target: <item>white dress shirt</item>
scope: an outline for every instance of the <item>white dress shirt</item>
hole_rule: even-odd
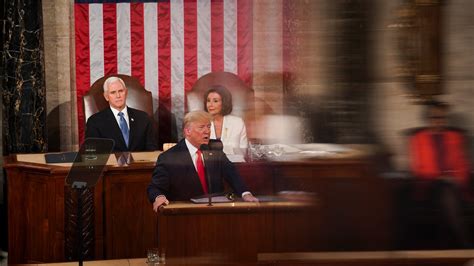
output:
[[[118,110],[110,106],[110,108],[112,111],[119,127],[120,129],[120,119],[119,112],[122,112],[124,114],[124,118],[126,122],[129,129],[130,129],[130,126],[128,112],[127,106],[121,111]]]
[[[197,163],[196,165],[197,159],[197,151],[198,149],[191,144],[186,138],[185,141],[185,142],[191,157],[196,170],[197,172]],[[204,165],[204,160],[205,159],[201,158],[203,162]],[[201,155],[202,157],[202,154]]]

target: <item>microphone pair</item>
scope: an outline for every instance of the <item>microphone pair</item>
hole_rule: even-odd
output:
[[[200,150],[203,151],[222,151],[223,149],[223,144],[221,140],[217,139],[211,139],[210,141],[209,139],[209,144],[201,144],[200,146]]]

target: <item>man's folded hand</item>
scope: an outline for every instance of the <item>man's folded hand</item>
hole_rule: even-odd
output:
[[[249,202],[259,202],[258,198],[254,197],[253,195],[249,193],[250,194],[245,194],[242,198],[244,201]]]
[[[157,212],[160,206],[164,205],[168,205],[170,203],[164,195],[160,195],[156,197],[154,202],[153,205],[153,209],[156,213]]]

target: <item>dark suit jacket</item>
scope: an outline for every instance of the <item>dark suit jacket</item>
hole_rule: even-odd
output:
[[[146,151],[157,150],[158,148],[155,140],[153,126],[146,112],[127,107],[128,111],[130,129],[129,134],[129,147],[126,146],[125,141],[123,137],[118,124],[111,109],[107,108],[93,115],[87,120],[85,137],[106,138],[112,139],[115,141],[114,152],[137,151]]]
[[[182,139],[178,144],[160,155],[157,160],[155,168],[153,172],[151,184],[148,186],[147,191],[150,202],[154,202],[155,198],[159,195],[165,195],[171,201],[187,201],[194,197],[202,196],[204,194],[197,172],[195,168],[184,139]],[[213,151],[212,160],[205,160],[206,171],[210,174],[211,180],[211,188],[210,193],[224,192],[224,178],[236,194],[240,195],[247,190],[243,182],[234,165],[228,159],[222,151]]]

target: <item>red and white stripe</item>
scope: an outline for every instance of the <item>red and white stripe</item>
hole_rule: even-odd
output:
[[[83,115],[82,97],[96,80],[105,75],[115,73],[131,75],[137,78],[152,93],[155,118],[159,121],[161,140],[169,140],[171,120],[175,118],[179,136],[185,109],[185,96],[198,78],[212,71],[226,71],[238,74],[250,87],[252,74],[252,0],[173,0],[154,2],[146,1],[129,3],[125,2],[115,3],[85,3],[76,0],[75,7],[76,80],[79,131],[80,139],[83,139],[85,121]]]

